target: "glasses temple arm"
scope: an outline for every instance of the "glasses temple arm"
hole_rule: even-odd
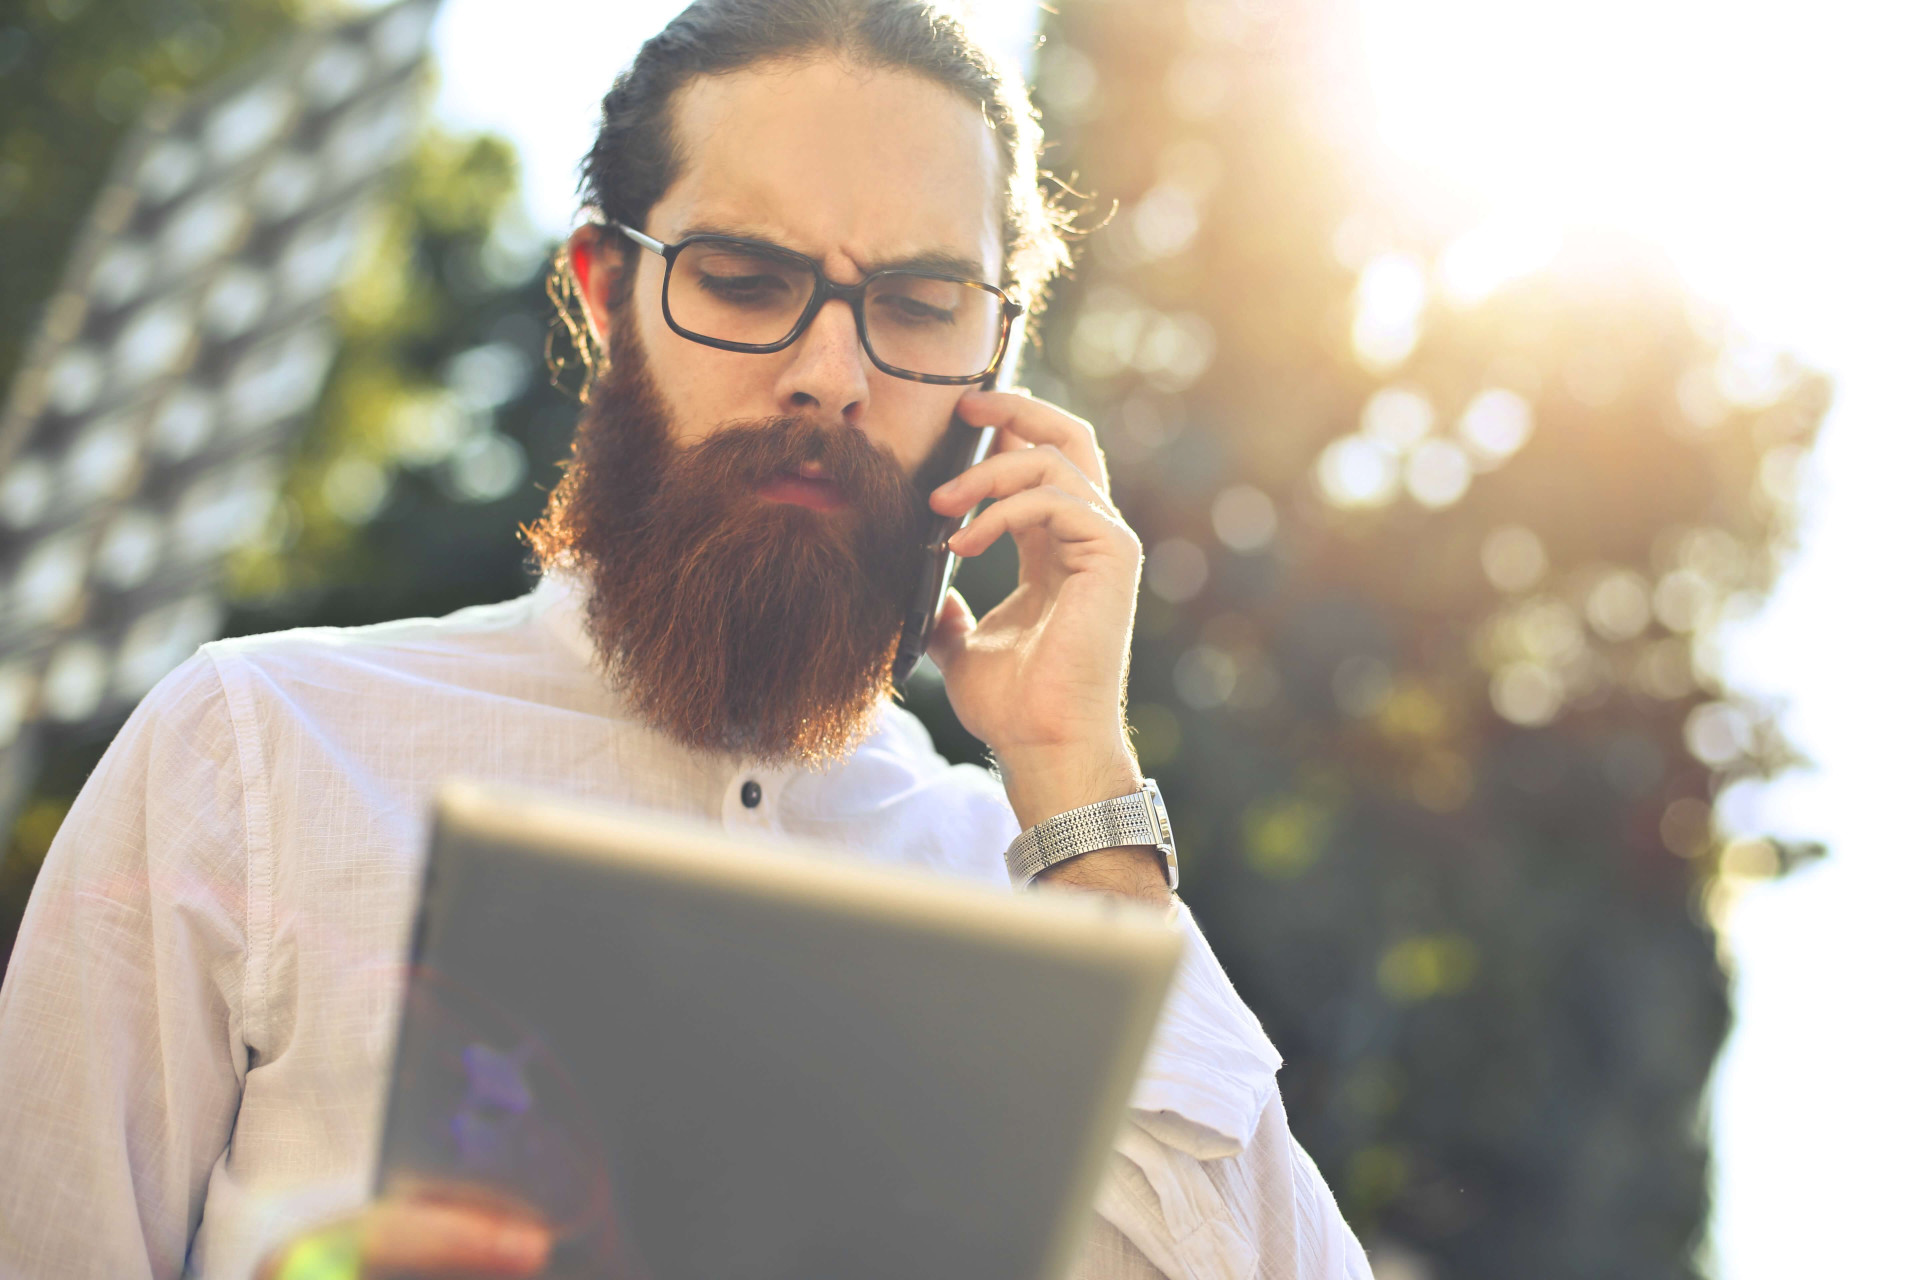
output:
[[[656,253],[664,255],[666,244],[622,222],[610,220],[608,224],[643,247]]]

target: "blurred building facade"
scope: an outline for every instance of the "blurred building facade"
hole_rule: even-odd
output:
[[[197,560],[180,553],[163,521],[141,591],[192,577],[171,599],[205,635],[384,620],[513,596],[529,581],[517,529],[543,505],[530,457],[550,475],[570,436],[574,407],[541,373],[548,309],[540,276],[549,247],[516,217],[514,156],[498,140],[413,134],[413,97],[402,120],[371,110],[420,52],[425,21],[381,24],[433,6],[415,0],[336,28],[337,12],[256,0],[194,0],[142,5],[97,0],[87,5],[46,3],[0,25],[0,87],[9,123],[0,235],[7,257],[0,352],[17,360],[58,294],[62,263],[78,252],[90,287],[97,254],[84,232],[89,207],[116,182],[114,157],[131,154],[130,179],[177,123],[197,142],[206,112],[289,57],[316,82],[357,73],[368,81],[320,110],[280,122],[290,132],[243,160],[242,188],[266,190],[304,158],[339,161],[331,176],[371,158],[344,187],[319,166],[314,213],[273,218],[245,209],[230,243],[199,267],[192,295],[203,304],[244,291],[214,287],[261,264],[268,313],[226,345],[202,322],[168,373],[169,388],[210,380],[216,411],[232,396],[224,375],[244,371],[237,347],[285,331],[314,341],[260,345],[302,356],[284,377],[248,383],[278,396],[261,451],[273,475],[214,508],[242,531]],[[93,705],[62,716],[39,695],[19,701],[5,748],[20,780],[0,869],[0,954],[4,955],[53,832],[138,690],[115,673],[116,632]],[[177,464],[136,451],[129,470],[141,483],[113,500],[127,508],[149,488],[190,491],[172,480],[221,454],[239,433],[211,430]],[[128,227],[171,226],[167,211],[202,207],[234,186],[219,172],[197,172]],[[90,583],[56,619],[61,640],[79,635],[95,613],[134,614]],[[84,433],[95,414],[61,414],[52,406],[18,418],[55,445]],[[285,309],[282,264],[309,266],[317,305]],[[10,607],[38,578],[20,573],[9,558],[7,626],[23,615]],[[10,369],[15,387],[53,371],[52,359]],[[140,450],[166,444],[165,432],[142,429]],[[45,540],[9,528],[4,547]],[[136,132],[156,108],[164,114],[145,138]]]
[[[0,410],[0,711],[0,825],[10,825],[19,798],[32,784],[45,735],[114,725],[159,679],[222,629],[226,556],[258,541],[277,502],[290,446],[301,434],[336,353],[333,307],[394,162],[409,150],[421,112],[421,68],[437,0],[405,0],[373,15],[298,35],[199,93],[158,98],[119,147]]]

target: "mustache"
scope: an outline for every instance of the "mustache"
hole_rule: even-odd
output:
[[[896,509],[904,497],[929,495],[932,486],[922,487],[922,476],[909,476],[893,455],[856,427],[794,415],[727,422],[700,440],[677,450],[667,461],[661,483],[697,476],[711,489],[750,490],[802,470],[834,484],[852,507],[867,512]]]

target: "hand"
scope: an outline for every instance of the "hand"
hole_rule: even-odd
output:
[[[296,1237],[259,1266],[254,1280],[384,1280],[402,1277],[529,1277],[545,1269],[552,1240],[546,1227],[524,1213],[495,1207],[412,1196],[382,1199],[355,1215]]]
[[[998,500],[948,544],[961,557],[980,555],[1003,534],[1012,535],[1020,556],[1019,583],[1005,601],[977,621],[956,591],[944,602],[928,650],[941,672],[960,723],[994,750],[1018,821],[1027,827],[1073,808],[1126,794],[1142,785],[1140,772],[1125,731],[1123,701],[1141,562],[1141,544],[1111,502],[1107,474],[1091,425],[1051,404],[1017,393],[969,391],[957,404],[958,415],[975,426],[998,425],[1001,434],[995,454],[934,491],[930,505],[940,515],[957,516],[988,497]],[[1047,872],[1046,878],[1166,901],[1165,883],[1152,850],[1117,850],[1075,859]]]

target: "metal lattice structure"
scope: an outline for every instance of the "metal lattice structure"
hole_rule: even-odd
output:
[[[34,776],[40,738],[53,727],[110,723],[223,625],[222,564],[227,553],[260,535],[275,510],[289,452],[305,425],[337,352],[330,310],[393,165],[406,154],[422,112],[422,68],[437,0],[403,0],[377,13],[301,35],[222,84],[151,113],[122,147],[0,415],[0,830]]]

